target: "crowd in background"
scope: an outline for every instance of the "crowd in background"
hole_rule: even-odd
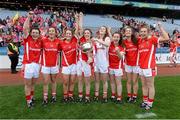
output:
[[[123,28],[126,26],[131,26],[133,29],[137,34],[138,35],[139,28],[144,25],[148,25],[151,31],[152,35],[157,36],[155,37],[159,37],[161,33],[160,33],[158,29],[156,29],[156,23],[152,24],[149,25],[149,24],[144,21],[140,21],[136,19],[132,18],[127,18],[123,16],[119,15],[115,16],[113,16],[113,18],[122,22],[123,24],[123,25],[120,29],[119,31],[122,32]],[[171,36],[169,33],[169,37],[172,39],[175,35],[179,35],[180,37],[180,33],[179,30],[175,29],[174,29]],[[169,47],[170,45],[170,41],[166,41],[168,42],[161,43],[160,46],[163,47]],[[162,20],[164,23],[163,19]]]
[[[52,10],[43,11],[43,10],[35,8],[33,11],[34,11],[35,15],[33,19],[31,21],[31,26],[40,28],[42,35],[45,35],[47,31],[47,28],[50,26],[56,27],[59,34],[59,36],[63,34],[63,30],[67,28],[69,28],[74,29],[75,19],[74,17],[75,13],[73,10],[64,10],[56,12]],[[21,42],[22,40],[23,32],[23,25],[25,21],[27,16],[22,16],[16,15],[13,17],[9,17],[8,15],[5,19],[1,19],[0,17],[0,46],[7,46],[8,43],[10,39],[13,39],[14,42]],[[42,14],[48,16],[44,17],[43,18]]]
[[[34,18],[30,21],[32,21],[32,26],[40,28],[42,35],[45,35],[47,32],[48,27],[51,26],[56,27],[59,34],[57,35],[59,36],[63,36],[63,33],[64,29],[69,28],[74,29],[75,25],[75,11],[73,10],[67,9],[59,11],[54,11],[51,9],[45,11],[37,7],[33,10],[32,10],[35,14]],[[21,43],[23,34],[22,29],[23,31],[23,24],[26,19],[27,16],[22,16],[16,15],[13,17],[9,17],[8,15],[5,19],[1,19],[0,17],[0,47],[7,46],[8,43],[10,39],[14,39],[12,40],[17,43]],[[123,24],[122,28],[121,27],[119,31],[120,32],[122,32],[122,29],[124,26],[130,26],[136,31],[138,31],[141,26],[145,24],[148,24],[144,21],[140,21],[133,18],[127,18],[123,16],[119,15],[117,16],[113,16],[113,18],[118,20],[122,22]],[[153,34],[158,37],[160,33],[159,32],[156,28],[156,24],[152,24],[154,25],[149,25],[151,29]],[[167,42],[161,44],[161,47],[169,47],[169,42]],[[180,34],[178,30],[174,30],[172,35],[169,34],[169,36],[172,36],[176,34]],[[48,15],[44,17],[43,16],[43,15]]]

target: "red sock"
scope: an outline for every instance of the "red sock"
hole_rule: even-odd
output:
[[[154,102],[154,99],[150,99],[149,97],[148,102]]]
[[[81,97],[83,97],[83,93],[81,92],[79,92],[79,97],[83,98]]]
[[[26,97],[26,101],[29,103],[31,100],[31,95],[27,95]]]
[[[133,97],[136,98],[137,98],[137,94],[133,94]]]
[[[148,102],[148,96],[143,96],[143,102]]]
[[[34,96],[34,91],[31,91],[31,100]]]
[[[116,95],[116,93],[112,93],[111,96],[111,97],[115,97]]]
[[[128,97],[131,97],[133,95],[130,93],[128,93]]]
[[[67,98],[69,96],[67,95],[69,94],[65,93],[63,94],[64,98]]]
[[[73,91],[69,91],[68,95],[69,97],[73,97]]]
[[[150,99],[149,97],[148,101],[148,105],[152,107],[153,101],[154,103],[154,99]]]
[[[90,96],[90,94],[86,94],[86,98],[89,98]]]

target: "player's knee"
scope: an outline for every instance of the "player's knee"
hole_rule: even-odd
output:
[[[70,80],[70,85],[74,85],[75,81],[74,80]]]
[[[53,84],[57,83],[56,82],[55,78],[54,80],[51,80],[52,85]]]
[[[44,85],[48,85],[48,80],[44,80],[43,83]]]
[[[131,85],[131,80],[127,79],[127,84],[130,85]]]
[[[136,85],[138,84],[138,80],[133,80],[133,84]]]
[[[102,80],[103,84],[107,84],[107,80]]]
[[[67,80],[63,80],[63,85],[67,86],[68,85],[68,81]]]

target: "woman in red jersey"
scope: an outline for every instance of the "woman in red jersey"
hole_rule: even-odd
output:
[[[138,81],[137,76],[138,78],[138,71],[139,73],[138,68],[139,68],[138,65],[138,45],[136,37],[134,32],[131,27],[125,27],[124,30],[125,40],[124,38],[123,42],[125,49],[125,70],[127,77],[127,81],[126,85],[127,89],[127,102],[130,103],[135,103],[136,101],[138,90]]]
[[[138,41],[139,60],[139,64],[140,68],[139,73],[141,78],[142,86],[143,98],[143,102],[141,103],[141,107],[146,109],[147,110],[151,109],[154,99],[155,93],[154,78],[156,75],[157,70],[156,67],[155,55],[157,44],[158,46],[159,40],[160,42],[162,41],[169,40],[169,37],[167,33],[161,25],[162,24],[158,23],[158,28],[159,26],[160,32],[163,34],[158,38],[157,38],[153,36],[149,35],[150,31],[148,26],[145,25],[141,27],[139,33],[140,31],[140,37]]]
[[[122,86],[121,79],[123,75],[123,69],[122,71],[123,65],[123,58],[125,53],[124,48],[120,45],[122,45],[122,42],[120,38],[120,34],[116,32],[112,35],[112,41],[110,45],[108,55],[109,53],[109,73],[110,77],[111,91],[112,92],[111,97],[112,100],[118,102],[116,103],[121,104],[122,102]],[[116,96],[116,90],[117,92],[117,99]]]
[[[42,44],[43,51],[42,58],[42,66],[41,71],[43,74],[43,105],[47,105],[48,101],[48,86],[50,80],[51,82],[51,91],[52,95],[51,100],[52,103],[56,102],[56,79],[57,75],[59,72],[59,56],[60,40],[55,36],[57,35],[56,28],[52,27],[51,26],[48,30],[48,36],[44,38],[43,37]]]
[[[74,91],[74,86],[76,78],[77,70],[76,71],[77,55],[77,50],[78,48],[77,39],[74,35],[73,37],[73,31],[69,29],[68,28],[65,32],[65,37],[63,41],[61,41],[60,45],[62,52],[62,72],[63,86],[63,90],[64,96],[63,98],[64,102],[70,101],[74,101],[73,93]]]
[[[29,108],[33,107],[34,99],[34,87],[35,83],[39,76],[40,66],[41,51],[42,45],[40,34],[40,30],[37,28],[32,28],[30,29],[29,25],[31,20],[33,16],[33,12],[29,12],[28,16],[27,17],[23,27],[24,41],[24,48],[23,65],[24,74],[25,92],[27,104]]]
[[[83,79],[84,79],[86,91],[85,98],[85,103],[91,102],[90,101],[90,77],[92,73],[91,72],[93,59],[92,56],[92,39],[91,41],[92,35],[92,31],[89,29],[85,29],[84,32],[82,27],[83,21],[83,13],[80,13],[78,17],[79,21],[79,27],[80,25],[78,32],[79,30],[79,46],[78,55],[77,70],[78,86],[78,91],[79,93],[78,98],[78,102],[82,102],[83,100]]]
[[[171,41],[170,42],[170,63],[169,67],[174,67],[172,66],[176,67],[176,63],[175,56],[176,58],[178,44],[177,41],[177,36],[173,36]]]

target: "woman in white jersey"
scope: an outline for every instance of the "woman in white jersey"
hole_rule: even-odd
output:
[[[109,67],[108,58],[108,50],[110,45],[110,41],[111,42],[109,37],[108,36],[108,31],[106,27],[104,26],[102,26],[97,33],[97,37],[92,40],[94,40],[95,50],[94,62],[95,78],[95,93],[94,100],[97,101],[99,100],[99,88],[100,80],[102,80],[103,84],[103,101],[106,102],[107,102],[107,96],[108,84],[107,80],[108,76],[108,65]]]

